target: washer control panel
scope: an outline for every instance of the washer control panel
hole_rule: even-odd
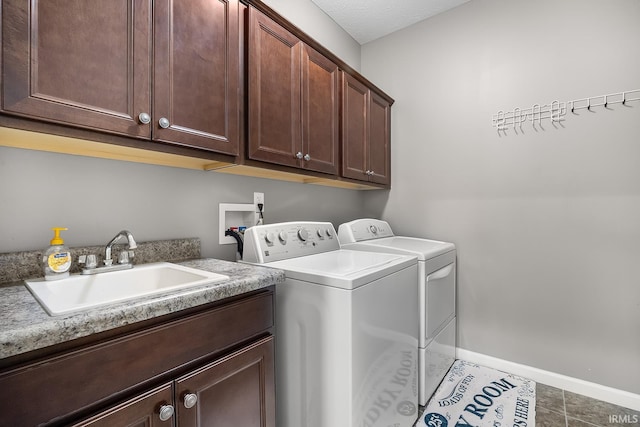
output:
[[[341,249],[333,224],[326,222],[287,222],[254,226],[246,230],[244,236],[244,242],[243,261],[254,263],[265,263]]]
[[[385,221],[374,219],[359,219],[347,223],[341,224],[338,230],[338,235],[339,239],[342,244],[353,243],[362,241],[394,236],[394,235],[389,224]]]

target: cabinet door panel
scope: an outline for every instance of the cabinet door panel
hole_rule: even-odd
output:
[[[302,62],[302,99],[303,153],[310,155],[310,160],[302,163],[306,169],[333,174],[337,174],[339,138],[339,71],[337,65],[307,45],[304,44]]]
[[[239,90],[240,70],[239,61],[238,4],[236,0],[157,0],[155,4],[155,33],[154,115],[153,136],[155,140],[206,149],[236,155],[239,151]],[[171,125],[167,128],[161,128],[158,123],[161,117],[167,118]]]
[[[270,336],[225,358],[208,365],[176,381],[176,403],[178,418],[178,425],[185,427],[230,426],[265,427],[275,427],[274,364],[274,350],[273,337]],[[198,397],[196,406],[189,408],[184,407],[184,397],[188,394],[194,394]]]
[[[172,384],[168,383],[155,389],[124,402],[112,408],[74,425],[71,427],[111,427],[115,426],[138,427],[171,427],[173,424],[173,416],[165,421],[161,421],[159,415],[160,406],[173,404],[172,393]]]
[[[347,74],[343,72],[343,108],[342,113],[343,117],[342,146],[342,174],[344,177],[362,180],[367,180],[367,148],[369,121],[367,113],[368,95],[369,91],[365,86]]]
[[[115,0],[98,4],[81,0],[4,0],[3,5],[3,92],[2,107],[4,111],[55,122],[140,137],[150,137],[150,126],[138,124],[137,117],[140,112],[150,113],[150,94],[151,0]]]
[[[371,172],[370,181],[382,184],[390,184],[390,106],[387,101],[373,92],[370,92],[369,120],[370,124],[369,139],[369,168]]]
[[[301,43],[297,38],[266,16],[253,8],[249,8],[249,154],[250,159],[258,160],[296,167],[301,163],[296,157],[296,153],[301,150],[300,101],[300,69]]]

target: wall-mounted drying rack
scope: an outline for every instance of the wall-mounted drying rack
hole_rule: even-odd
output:
[[[640,101],[640,89],[616,93],[585,98],[566,102],[554,101],[549,104],[542,105],[536,104],[529,108],[522,109],[516,108],[512,111],[505,112],[501,110],[492,116],[492,126],[496,128],[498,132],[506,132],[510,127],[517,133],[518,129],[522,130],[522,124],[528,121],[532,123],[534,127],[538,126],[542,127],[542,120],[550,120],[552,124],[555,123],[561,124],[568,111],[577,114],[576,111],[584,109],[591,111],[594,107],[602,107],[607,108],[614,104],[620,104],[625,105],[629,102],[636,101]]]

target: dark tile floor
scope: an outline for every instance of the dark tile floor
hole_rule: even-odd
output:
[[[635,427],[640,426],[640,412],[629,409],[557,388],[538,383],[536,383],[536,420],[535,427]],[[425,407],[420,407],[420,415],[424,411]]]
[[[640,412],[618,406],[564,390],[538,383],[536,389],[536,427],[599,427],[640,426]]]

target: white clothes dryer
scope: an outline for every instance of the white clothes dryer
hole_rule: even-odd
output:
[[[456,342],[456,249],[453,243],[444,242],[413,237],[395,236],[389,224],[385,221],[374,219],[359,219],[339,225],[338,234],[339,240],[343,248],[379,252],[414,255],[418,257],[419,281],[418,295],[419,303],[419,404],[424,407],[455,360]]]
[[[289,222],[255,226],[245,231],[243,262],[281,269],[285,272],[286,281],[276,285],[276,415],[278,427],[395,426],[412,426],[418,416],[417,387],[418,380],[417,351],[419,329],[415,319],[419,312],[416,299],[418,266],[416,256],[341,249],[333,225],[326,222]]]

